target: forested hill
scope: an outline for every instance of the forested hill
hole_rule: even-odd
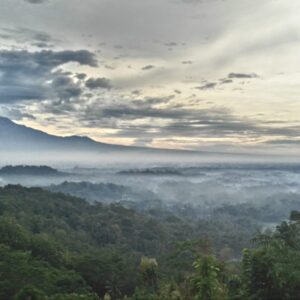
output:
[[[0,210],[2,216],[8,217],[16,219],[18,223],[29,231],[35,234],[45,233],[52,236],[57,241],[63,244],[69,251],[78,252],[83,249],[87,250],[96,247],[124,246],[131,251],[154,255],[168,249],[168,245],[170,241],[181,240],[189,237],[192,233],[192,229],[177,218],[175,222],[166,222],[162,223],[158,222],[149,216],[144,215],[118,205],[105,205],[98,203],[94,205],[90,205],[84,200],[58,193],[51,193],[39,188],[24,188],[20,186],[10,185],[0,189]]]
[[[0,258],[1,262],[0,283],[0,299],[10,300],[21,290],[29,284],[49,295],[72,293],[85,294],[91,291],[103,296],[106,292],[112,289],[111,294],[117,293],[114,289],[123,294],[131,295],[139,283],[139,261],[144,254],[155,257],[172,251],[172,245],[179,240],[187,240],[192,234],[192,229],[178,219],[163,223],[158,222],[151,217],[140,214],[117,205],[105,206],[101,204],[91,205],[83,200],[61,194],[54,194],[38,188],[26,188],[11,185],[0,189]]]
[[[53,168],[46,166],[29,166],[25,165],[25,166],[21,165],[13,166],[9,165],[4,167],[0,169],[0,175],[5,176],[57,176],[68,175],[57,170]]]
[[[85,300],[108,299],[152,300],[235,299],[299,299],[300,283],[300,237],[299,212],[293,212],[292,217],[294,221],[290,223],[284,223],[273,233],[259,235],[255,241],[255,248],[244,251],[243,261],[228,261],[229,253],[232,249],[226,245],[234,236],[238,245],[240,237],[240,232],[221,234],[224,247],[216,252],[213,241],[221,238],[212,229],[213,223],[190,224],[179,218],[169,214],[159,220],[150,214],[142,214],[118,205],[89,204],[83,200],[61,194],[56,194],[37,188],[26,188],[11,185],[0,189],[0,299],[11,300],[33,299],[40,300]]]

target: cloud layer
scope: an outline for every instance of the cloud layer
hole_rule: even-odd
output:
[[[29,0],[16,1],[2,0],[0,18],[0,113],[43,130],[51,129],[54,134],[86,134],[96,139],[115,143],[184,148],[199,148],[206,146],[228,145],[232,147],[251,146],[274,148],[289,145],[296,148],[298,142],[300,104],[298,100],[300,82],[299,63],[300,40],[299,0],[283,1],[262,0],[259,4],[249,0],[143,0],[117,1],[92,0],[87,3],[80,0],[65,1]]]
[[[0,68],[1,72],[0,83],[0,103],[12,103],[36,100],[44,100],[50,98],[55,94],[60,98],[68,98],[81,95],[81,90],[68,75],[57,70],[57,68],[69,63],[75,63],[92,67],[97,67],[97,62],[94,56],[91,52],[85,50],[73,51],[68,50],[55,52],[51,51],[30,52],[26,51],[0,51]]]

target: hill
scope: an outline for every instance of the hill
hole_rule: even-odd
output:
[[[0,153],[3,164],[25,164],[60,165],[92,166],[110,163],[127,163],[131,164],[142,163],[142,164],[149,163],[153,164],[158,163],[184,163],[211,162],[250,161],[265,161],[267,157],[263,155],[253,155],[238,153],[232,153],[212,152],[154,148],[144,147],[116,145],[98,142],[86,136],[61,136],[51,135],[42,131],[14,123],[7,118],[0,117]]]
[[[5,176],[59,176],[68,175],[55,169],[47,166],[31,166],[19,165],[17,166],[6,166],[0,169],[0,175]]]
[[[128,147],[108,144],[97,142],[87,137],[81,136],[72,136],[62,137],[48,134],[42,131],[14,123],[14,122],[7,118],[0,117],[0,150],[11,150],[22,149],[22,151],[73,151],[102,151],[123,150],[128,149]]]
[[[39,130],[17,124],[6,118],[0,117],[0,153],[3,161],[7,164],[12,163],[29,164],[33,162],[41,164],[49,164],[48,162],[60,163],[63,162],[71,162],[76,165],[89,162],[91,164],[96,162],[120,161],[126,162],[139,160],[144,162],[147,161],[151,162],[160,157],[162,161],[167,161],[171,158],[176,160],[179,156],[188,158],[193,157],[194,159],[200,155],[200,152],[177,150],[160,149],[109,144],[98,142],[90,138],[83,136],[66,136],[66,137],[51,135]]]
[[[292,212],[293,223],[283,222],[274,233],[261,234],[254,240],[256,249],[245,250],[242,265],[237,261],[230,262],[227,260],[230,249],[226,246],[231,234],[237,244],[242,237],[235,229],[229,230],[226,219],[215,236],[212,229],[214,223],[204,222],[196,226],[170,214],[158,219],[148,214],[142,214],[118,205],[89,204],[83,200],[61,194],[51,193],[38,188],[26,188],[11,185],[0,189],[0,299],[11,300],[33,299],[42,300],[96,300],[103,299],[122,300],[163,300],[218,299],[240,300],[245,299],[299,299],[300,281],[299,272],[300,264],[299,239],[300,231],[299,212]],[[217,260],[208,240],[217,238],[219,234],[223,240],[223,248]],[[205,297],[207,289],[212,293],[210,298]]]

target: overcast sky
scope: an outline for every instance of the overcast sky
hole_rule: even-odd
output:
[[[203,149],[236,151],[246,149],[298,151],[300,144],[300,0],[77,0],[0,0],[0,114],[18,122],[56,135],[87,135],[99,141],[120,144],[170,148]]]

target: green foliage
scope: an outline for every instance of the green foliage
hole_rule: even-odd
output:
[[[42,292],[38,289],[32,286],[26,286],[20,290],[16,295],[14,298],[16,300],[45,300],[45,296],[43,292]]]
[[[243,263],[245,290],[249,299],[268,300],[284,299],[289,300],[300,299],[300,223],[289,223],[283,222],[276,230],[273,234],[267,236],[263,235],[259,236],[256,240],[259,247],[251,251],[247,250],[244,253]]]
[[[7,245],[15,249],[24,250],[28,249],[30,244],[30,240],[29,235],[27,232],[22,226],[18,225],[15,219],[10,217],[0,217],[0,243]]]
[[[205,221],[190,224],[178,217],[157,212],[153,215],[139,213],[118,205],[91,205],[82,200],[61,194],[55,194],[36,188],[27,189],[20,186],[8,186],[0,189],[0,299],[7,300],[105,300],[268,300],[300,300],[300,224],[297,211],[291,213],[291,222],[284,222],[272,232],[257,235],[252,248],[244,250],[242,262],[230,260],[245,242],[240,240],[250,236],[250,231],[243,231],[247,224],[240,219],[237,232],[233,223],[223,218],[211,222]]]
[[[174,283],[169,283],[165,284],[160,287],[158,295],[159,295],[159,300],[181,300],[183,299],[178,286]]]
[[[140,269],[144,283],[150,288],[155,290],[157,288],[158,280],[158,264],[155,258],[142,257],[141,260],[140,265]]]
[[[158,300],[158,298],[157,294],[149,292],[149,290],[145,289],[143,289],[137,288],[135,292],[129,299],[132,300]]]
[[[67,293],[73,291],[82,291],[89,290],[81,276],[73,271],[62,268],[56,268],[44,261],[34,258],[29,251],[14,250],[8,246],[0,245],[0,299],[5,299],[7,300],[12,299],[21,291],[25,289],[24,294],[28,286],[34,287],[48,295],[59,293],[63,291]]]
[[[99,300],[99,298],[96,294],[92,293],[81,294],[75,293],[72,293],[68,294],[57,294],[53,296],[49,297],[48,297],[44,300]]]
[[[195,295],[195,300],[212,300],[225,299],[227,298],[225,286],[223,284],[220,279],[220,269],[216,260],[213,256],[204,256],[197,259],[194,263],[195,273],[192,277],[191,280],[193,291]]]
[[[300,211],[297,211],[293,210],[290,215],[290,220],[293,221],[300,221]]]
[[[46,234],[38,234],[31,237],[31,254],[35,257],[42,259],[48,262],[52,265],[55,266],[59,266],[64,264],[65,262],[64,253],[60,246],[52,239]]]

